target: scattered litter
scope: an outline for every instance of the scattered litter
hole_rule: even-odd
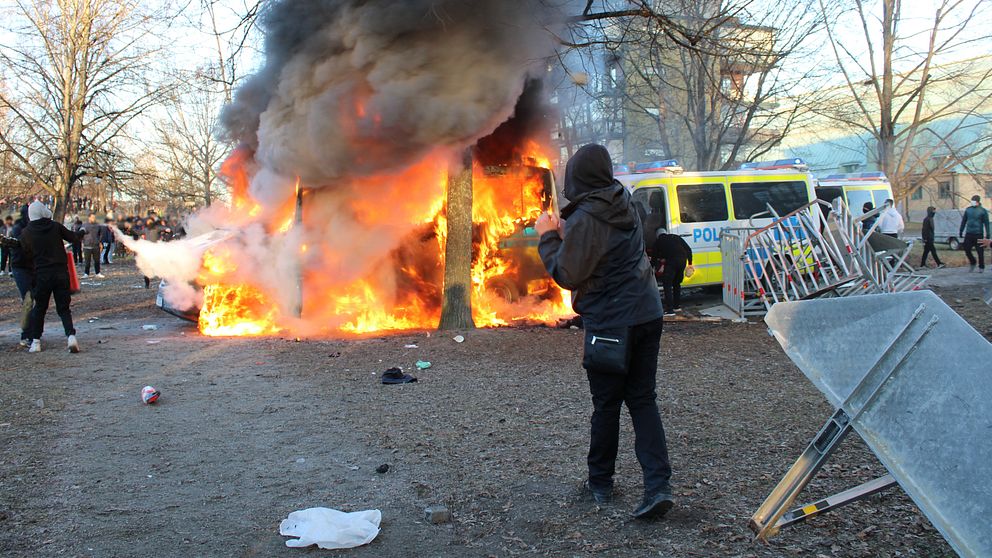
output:
[[[306,462],[305,458],[301,457],[299,458],[298,458],[294,461],[298,464],[302,464]]]
[[[160,392],[153,387],[149,385],[144,387],[141,392],[142,401],[146,404],[154,404],[158,400],[160,396]]]
[[[99,320],[101,318],[97,317],[91,317],[87,319],[88,323],[92,323]]]
[[[381,513],[378,509],[348,513],[328,508],[318,507],[292,512],[280,525],[279,531],[282,536],[299,537],[286,541],[286,547],[301,548],[316,544],[320,549],[342,549],[358,547],[370,543],[380,532]]]
[[[149,331],[153,331],[158,329],[158,326],[153,324],[147,324],[142,326],[142,330]]]
[[[417,378],[407,374],[404,374],[401,368],[393,367],[383,372],[381,382],[383,384],[402,384],[406,383],[417,382]]]
[[[358,469],[361,467],[353,465],[352,466],[348,466],[348,469],[354,471],[360,470]]]
[[[376,468],[376,472],[380,474],[384,474],[389,471],[390,467],[389,463],[384,463]]]
[[[35,403],[36,405],[39,409],[43,409],[45,406],[44,400],[42,398],[38,398]]]
[[[147,343],[150,344],[157,344],[161,342],[161,340],[159,339],[156,339],[152,340],[147,340]]]
[[[335,352],[328,355],[331,358],[336,358],[341,356],[341,352]]]
[[[433,505],[425,508],[425,519],[432,524],[441,524],[449,522],[451,519],[451,514],[447,507],[443,505]]]
[[[428,361],[417,361],[415,364],[418,369],[421,370],[425,370],[431,367],[432,363]]]
[[[418,348],[418,345],[416,344],[407,344],[403,347],[409,349],[414,349]]]
[[[453,339],[455,342],[460,343],[464,342],[465,340],[464,336],[460,335],[458,335],[453,338]]]

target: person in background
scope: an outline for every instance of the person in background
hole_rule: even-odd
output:
[[[79,352],[79,345],[75,335],[70,308],[71,300],[67,255],[63,242],[71,242],[76,237],[68,228],[51,220],[52,212],[38,200],[29,205],[28,213],[30,222],[21,235],[20,243],[24,254],[34,262],[35,272],[34,303],[29,322],[29,335],[32,341],[28,352],[35,353],[40,352],[45,318],[51,299],[54,295],[57,313],[61,319],[67,339],[67,345],[70,352],[75,353]]]
[[[665,434],[657,403],[656,383],[663,311],[654,274],[645,251],[642,224],[632,205],[630,193],[613,177],[611,157],[605,147],[593,144],[581,147],[567,163],[563,190],[570,203],[562,212],[563,223],[558,217],[543,213],[534,225],[540,237],[539,254],[550,276],[562,287],[572,291],[572,308],[583,317],[585,332],[583,366],[586,370],[593,404],[588,459],[588,488],[595,503],[603,505],[611,501],[619,437],[621,405],[626,404],[634,426],[636,455],[642,469],[644,486],[643,502],[632,513],[636,519],[663,515],[672,508],[671,470]]]
[[[973,247],[977,253],[978,272],[984,272],[985,266],[983,245],[988,244],[980,241],[984,238],[992,238],[988,212],[981,204],[981,199],[978,194],[971,197],[971,204],[963,213],[959,232],[959,236],[963,237],[962,247],[970,263],[970,271],[974,272],[976,268],[976,259],[972,252]]]
[[[159,242],[161,235],[161,229],[156,219],[150,217],[145,220],[145,226],[143,232],[145,239],[151,242]]]
[[[28,347],[32,341],[29,332],[29,322],[30,312],[33,306],[33,297],[32,293],[35,283],[34,263],[30,257],[24,254],[20,241],[24,230],[29,225],[29,205],[24,205],[20,211],[20,217],[14,224],[10,233],[8,246],[11,254],[11,271],[22,302],[20,325],[21,329],[20,343],[21,347]]]
[[[11,253],[11,249],[8,245],[4,244],[0,246],[0,276],[4,275],[9,272],[12,276],[12,268],[10,260]],[[0,235],[5,236],[10,236],[14,226],[13,217],[8,215],[0,224]]]
[[[155,218],[149,217],[145,222],[144,236],[145,240],[152,242],[158,242],[161,238],[162,231]],[[144,286],[146,289],[150,288],[151,277],[143,276]],[[154,212],[149,212],[150,215],[154,215]]]
[[[927,255],[931,253],[938,269],[946,267],[940,260],[934,245],[935,234],[934,233],[934,219],[936,208],[932,206],[927,208],[927,215],[923,220],[921,236],[924,243],[924,247],[920,267],[926,267]]]
[[[81,235],[79,234],[82,229],[83,223],[77,216],[74,220],[71,229],[73,233],[77,234],[77,239],[72,244],[72,248],[74,261],[77,266],[82,265],[83,261],[82,244]]]
[[[83,245],[83,253],[85,261],[83,279],[89,278],[90,274],[91,262],[94,266],[95,276],[99,278],[105,277],[101,272],[101,243],[103,226],[97,223],[96,215],[91,213],[88,217],[87,223],[82,225],[81,230],[84,234],[82,241]]]
[[[878,218],[877,214],[862,221],[862,229],[865,234],[868,234],[872,227],[876,222]],[[874,205],[870,202],[864,202],[862,209],[862,214],[866,214],[874,210]]]
[[[681,297],[681,283],[686,275],[687,265],[692,266],[692,249],[681,236],[668,233],[660,233],[654,243],[652,262],[654,269],[661,271],[656,271],[656,278],[660,278],[664,292],[664,307],[666,316],[673,316],[678,312],[682,311],[680,303]]]
[[[113,225],[112,219],[108,217],[105,220],[104,225],[101,231],[101,243],[103,247],[102,258],[103,263],[109,265],[113,263],[113,254],[116,246],[114,234],[111,228]]]
[[[905,228],[904,221],[900,213],[894,206],[894,200],[888,198],[884,203],[884,208],[878,218],[878,229],[880,233],[894,238],[898,238]]]

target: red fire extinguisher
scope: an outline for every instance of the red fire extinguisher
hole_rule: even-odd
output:
[[[75,294],[80,293],[81,287],[74,261],[73,253],[70,251],[66,251],[70,291],[71,294]]]

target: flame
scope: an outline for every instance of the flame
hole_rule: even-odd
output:
[[[230,285],[212,284],[204,287],[204,301],[198,319],[198,325],[201,332],[208,336],[254,336],[278,333],[280,329],[275,325],[276,312],[263,293],[248,284]]]
[[[252,174],[253,154],[240,148],[222,166],[231,188],[232,210],[264,226],[270,237],[287,243],[284,253],[297,255],[302,295],[302,320],[289,319],[296,314],[281,306],[288,284],[266,287],[276,282],[261,278],[280,266],[269,260],[239,267],[238,262],[250,261],[256,252],[253,247],[215,246],[205,253],[199,282],[205,288],[198,326],[206,336],[267,335],[308,325],[307,332],[358,334],[436,328],[439,320],[447,225],[445,212],[448,157],[440,151],[397,175],[373,177],[360,184],[344,184],[331,188],[303,190],[305,230],[298,231],[295,222],[295,196],[272,206],[263,207],[252,198],[248,186]],[[532,224],[543,211],[557,211],[554,193],[549,190],[550,160],[537,142],[530,141],[519,149],[520,164],[495,167],[473,166],[473,248],[471,274],[473,318],[477,327],[494,327],[518,324],[552,324],[571,313],[569,295],[547,276],[536,250],[538,239]],[[397,245],[379,246],[377,240],[384,237],[404,239]],[[367,116],[364,101],[354,105],[359,116]],[[321,233],[305,237],[311,226]]]

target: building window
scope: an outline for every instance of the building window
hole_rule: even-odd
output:
[[[728,219],[728,210],[724,187],[722,184],[696,184],[692,185],[677,185],[677,194],[679,202],[681,221],[685,223],[716,221],[724,221]]]
[[[951,199],[951,183],[948,181],[938,182],[938,195],[939,199]]]
[[[923,188],[919,186],[915,186],[912,192],[911,199],[915,201],[923,200]]]

